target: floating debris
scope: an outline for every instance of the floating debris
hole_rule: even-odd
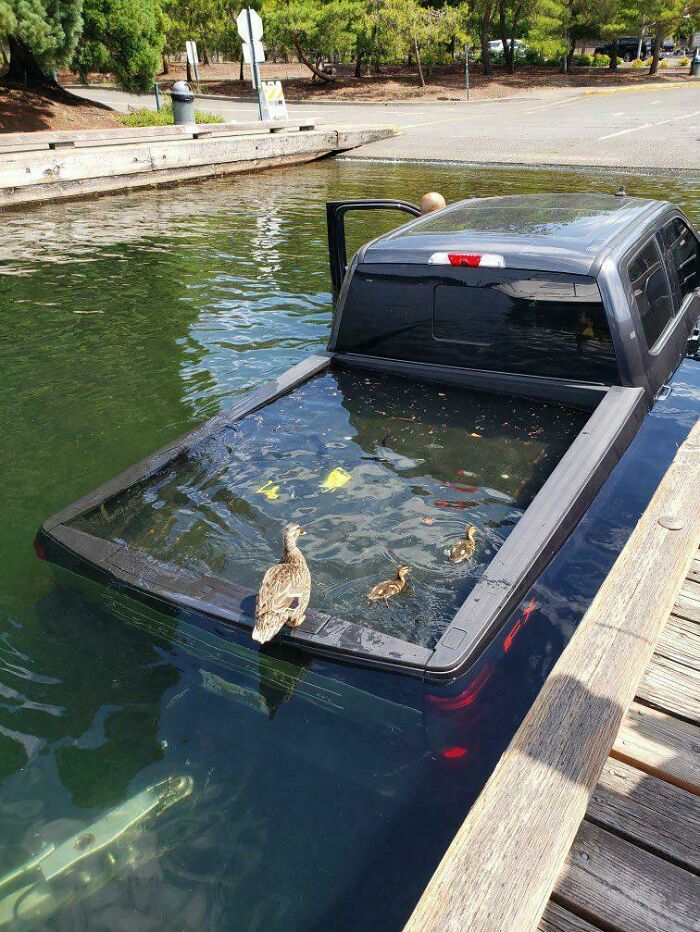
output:
[[[256,490],[256,494],[261,494],[271,501],[279,498],[279,490],[280,486],[273,484],[272,479]]]
[[[321,484],[321,488],[332,490],[333,489],[339,489],[345,486],[351,479],[351,473],[346,470],[342,467],[337,467],[332,470]]]

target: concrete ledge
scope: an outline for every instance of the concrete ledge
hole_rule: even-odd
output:
[[[312,118],[302,120],[252,121],[143,127],[117,127],[105,130],[41,131],[0,134],[0,154],[61,148],[106,146],[159,141],[174,141],[200,138],[204,136],[217,136],[298,131],[307,131],[315,128],[315,122]]]
[[[389,128],[326,127],[303,132],[260,133],[230,136],[215,135],[192,139],[150,140],[109,147],[72,148],[26,152],[22,158],[17,152],[5,159],[0,158],[0,207],[65,198],[70,198],[140,187],[174,183],[203,177],[250,171],[308,161],[392,136],[396,132]]]

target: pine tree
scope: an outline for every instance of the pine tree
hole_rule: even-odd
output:
[[[113,73],[120,86],[129,91],[144,91],[150,88],[160,65],[164,46],[166,21],[159,0],[84,0],[83,14],[84,28],[74,59],[74,66],[84,81],[89,72]]]
[[[0,30],[6,37],[10,53],[9,68],[2,83],[39,90],[49,88],[60,91],[53,75],[55,69],[70,60],[82,28],[82,12],[83,0],[0,0]]]

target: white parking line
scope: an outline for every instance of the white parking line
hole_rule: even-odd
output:
[[[647,128],[651,127],[654,124],[650,123],[644,123],[644,124],[623,130],[614,133],[608,134],[602,137],[599,137],[599,141],[601,141],[619,136]]]
[[[682,114],[676,117],[651,123],[645,123],[638,126],[619,131],[599,137],[599,141],[605,140],[648,128],[655,127],[694,117],[700,115],[700,110],[686,114]]]
[[[518,112],[528,113],[539,112],[537,111],[548,109],[559,106],[563,106],[578,102],[584,95],[578,95],[573,98],[567,98],[566,100],[553,102],[539,107],[523,110]]]

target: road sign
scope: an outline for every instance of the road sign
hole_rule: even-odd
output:
[[[198,57],[196,43],[194,40],[187,40],[185,44],[186,46],[186,57],[194,73],[195,81],[199,84],[198,61]]]
[[[236,20],[238,33],[242,40],[242,48],[244,61],[251,65],[253,87],[257,90],[259,115],[261,122],[264,118],[263,113],[263,101],[260,77],[258,66],[258,61],[264,61],[264,52],[260,41],[263,34],[263,26],[262,21],[256,11],[247,6],[239,14]]]
[[[244,60],[245,64],[251,65],[253,60],[253,53],[254,51],[256,63],[265,61],[265,55],[263,46],[261,42],[255,41],[252,45],[246,42],[243,42],[242,47]]]
[[[264,120],[289,120],[287,107],[281,83],[280,81],[267,81],[262,83],[262,89],[263,95],[262,99]]]
[[[260,41],[263,35],[263,23],[258,13],[252,9],[243,9],[239,14],[236,20],[238,34],[244,43],[250,44]]]

